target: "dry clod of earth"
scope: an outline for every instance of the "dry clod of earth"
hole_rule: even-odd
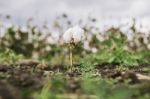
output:
[[[21,95],[19,90],[6,82],[7,81],[0,81],[0,99],[22,99],[20,95]]]

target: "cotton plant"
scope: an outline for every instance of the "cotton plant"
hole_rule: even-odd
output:
[[[70,65],[71,66],[70,71],[72,71],[73,63],[73,54],[72,53],[73,49],[77,43],[84,40],[85,38],[84,30],[80,27],[79,26],[75,26],[70,28],[64,33],[63,38],[64,43],[68,45],[69,49],[69,53]]]

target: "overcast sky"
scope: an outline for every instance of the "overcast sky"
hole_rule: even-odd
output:
[[[68,13],[71,17],[76,18],[82,18],[88,15],[96,16],[97,17],[101,16],[102,17],[106,17],[110,16],[115,17],[127,17],[125,16],[134,17],[150,17],[150,0],[0,0],[0,13],[3,14],[9,14],[15,18],[17,22],[18,21],[23,20],[26,18],[30,17],[34,17],[40,20],[49,20],[56,16],[56,15],[60,15],[65,12],[66,13]]]

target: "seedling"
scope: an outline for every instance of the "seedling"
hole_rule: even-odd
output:
[[[69,48],[69,53],[70,67],[70,71],[72,71],[73,65],[73,52],[72,54],[73,50],[73,49],[77,43],[83,40],[84,40],[85,36],[84,34],[84,30],[78,26],[77,26],[70,28],[64,33],[63,38],[64,42],[67,43],[67,44]]]

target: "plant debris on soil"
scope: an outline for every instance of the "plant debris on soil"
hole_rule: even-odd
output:
[[[58,73],[63,73],[67,83],[66,82],[65,88],[66,92],[70,93],[71,94],[79,93],[82,94],[78,96],[80,96],[84,99],[96,99],[90,95],[89,98],[86,96],[81,96],[84,95],[84,92],[82,92],[81,79],[82,73],[79,69],[80,65],[76,66],[75,67],[74,71],[71,73],[70,74],[67,70],[67,67],[64,65],[54,65],[42,64],[38,62],[31,61],[27,62],[23,62],[21,63],[8,65],[0,64],[0,99],[27,99],[32,99],[32,96],[27,96],[24,98],[23,95],[24,90],[29,90],[32,92],[33,92],[40,89],[44,86],[44,83],[47,78],[52,79],[56,76],[54,75]],[[128,83],[132,85],[139,84],[141,85],[140,88],[145,90],[140,92],[144,92],[146,89],[146,92],[150,94],[150,79],[148,79],[149,77],[147,76],[150,72],[149,70],[145,70],[141,68],[137,67],[133,67],[129,69],[119,70],[116,65],[112,66],[110,65],[112,64],[99,64],[95,66],[95,73],[94,75],[99,77],[106,78],[115,79],[117,80],[116,84],[121,83],[122,83],[126,80],[130,80],[129,81]],[[143,77],[147,77],[147,79],[145,78],[141,79],[137,74],[139,74],[143,76]],[[77,98],[69,98],[71,99],[79,99]],[[54,87],[58,87],[60,86],[56,86]],[[66,99],[68,98],[63,98]],[[68,96],[69,97],[69,93]]]

